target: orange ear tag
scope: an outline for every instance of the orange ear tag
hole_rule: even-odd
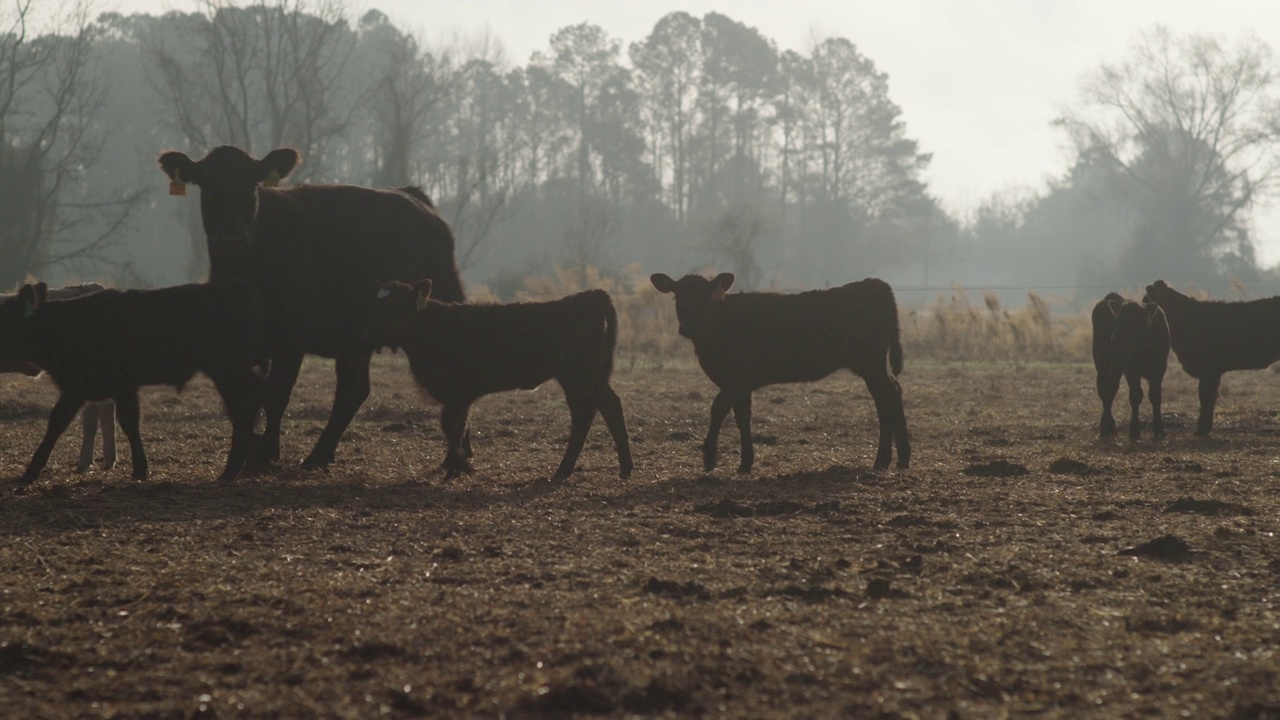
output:
[[[415,305],[416,311],[421,311],[425,310],[428,306],[428,296],[420,292],[419,293]]]
[[[281,177],[276,171],[272,170],[267,175],[262,182],[263,187],[273,188],[277,187],[281,179]]]
[[[169,185],[169,194],[172,196],[186,196],[186,185],[183,181],[173,180]]]
[[[725,299],[726,295],[726,290],[718,286],[717,286],[712,295],[712,300],[721,301]]]

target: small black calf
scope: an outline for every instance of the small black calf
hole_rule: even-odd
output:
[[[559,300],[498,305],[466,304],[430,300],[431,280],[421,280],[411,286],[400,282],[385,283],[379,291],[371,334],[373,345],[405,349],[415,381],[435,400],[442,404],[441,424],[449,445],[443,465],[448,480],[473,470],[463,453],[463,438],[470,406],[480,397],[500,391],[535,388],[553,378],[562,386],[571,414],[571,432],[565,455],[553,479],[565,479],[573,472],[596,412],[602,414],[614,441],[620,464],[620,478],[630,478],[633,464],[621,401],[609,384],[616,341],[617,319],[609,294],[601,290],[585,291]]]
[[[1092,311],[1093,353],[1097,379],[1097,391],[1103,406],[1099,433],[1104,438],[1114,436],[1118,431],[1112,412],[1112,404],[1119,388],[1121,375],[1128,382],[1131,413],[1129,435],[1136,440],[1140,434],[1139,410],[1143,395],[1141,380],[1147,379],[1152,410],[1152,429],[1155,437],[1163,437],[1164,429],[1161,412],[1162,382],[1166,370],[1171,341],[1169,328],[1165,314],[1157,304],[1128,301],[1116,293],[1111,293],[1097,303]]]
[[[0,302],[0,361],[25,361],[44,369],[61,391],[50,417],[46,434],[21,479],[24,485],[36,480],[56,442],[85,401],[114,399],[119,421],[131,447],[134,479],[146,478],[148,466],[139,433],[140,413],[137,389],[147,385],[171,385],[180,390],[198,371],[211,378],[224,402],[233,426],[232,443],[221,481],[232,480],[244,463],[261,399],[261,378],[254,367],[262,364],[263,333],[260,304],[256,293],[247,282],[229,281],[203,285],[187,285],[155,290],[106,290],[76,299],[49,301],[45,284],[25,285],[16,297]]]

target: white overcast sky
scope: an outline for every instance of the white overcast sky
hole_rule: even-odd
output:
[[[813,37],[846,36],[890,78],[890,97],[902,107],[909,132],[934,159],[927,176],[934,193],[953,211],[964,212],[995,191],[1021,187],[1042,187],[1047,177],[1060,174],[1069,162],[1061,134],[1049,125],[1060,107],[1075,100],[1080,77],[1101,63],[1120,60],[1138,34],[1162,23],[1176,33],[1211,33],[1233,44],[1244,33],[1254,33],[1280,52],[1280,0],[841,0],[377,0],[359,0],[364,8],[379,8],[401,27],[415,31],[431,43],[487,32],[501,42],[511,63],[522,64],[561,27],[586,21],[599,25],[626,45],[647,35],[661,15],[682,10],[698,16],[715,10],[757,29],[784,49],[805,50]],[[1280,262],[1280,211],[1273,207],[1257,214],[1261,256],[1266,264]],[[104,0],[100,8],[156,13],[169,9],[191,11],[197,4],[186,0]]]

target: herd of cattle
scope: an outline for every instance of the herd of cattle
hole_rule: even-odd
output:
[[[372,353],[382,347],[405,350],[414,380],[442,406],[440,420],[448,444],[442,466],[448,479],[470,471],[469,407],[483,395],[558,381],[572,416],[568,446],[554,479],[572,474],[596,413],[601,414],[615,443],[621,478],[629,477],[634,467],[621,400],[609,385],[618,325],[609,294],[595,289],[550,302],[466,304],[449,226],[418,188],[378,189],[344,185],[275,186],[301,162],[296,150],[281,147],[258,160],[240,149],[223,145],[196,162],[181,152],[164,152],[158,160],[174,195],[185,195],[187,183],[198,185],[210,264],[209,282],[154,290],[114,290],[91,284],[51,291],[40,282],[0,300],[0,372],[46,373],[60,390],[45,435],[21,478],[20,487],[35,481],[60,436],[84,406],[84,434],[78,471],[91,466],[95,428],[103,426],[105,467],[115,464],[114,425],[117,418],[130,444],[134,478],[146,478],[148,466],[139,431],[139,387],[150,385],[182,386],[199,372],[212,379],[232,424],[231,445],[220,480],[230,481],[247,465],[279,460],[281,422],[305,354],[334,358],[337,382],[332,414],[303,466],[324,467],[333,460],[339,439],[370,391],[369,365]],[[740,473],[752,470],[751,392],[766,385],[819,380],[845,367],[863,378],[876,406],[880,431],[875,469],[888,468],[896,445],[899,468],[909,467],[911,452],[900,384],[903,358],[896,303],[890,286],[877,278],[799,294],[728,293],[735,276],[725,272],[714,277],[651,275],[654,289],[674,295],[680,334],[691,340],[703,371],[718,387],[702,452],[705,471],[716,467],[719,429],[732,409],[741,438]],[[1162,435],[1161,386],[1170,347],[1200,386],[1199,436],[1209,434],[1221,375],[1230,370],[1265,367],[1280,357],[1280,336],[1265,331],[1280,315],[1280,298],[1247,302],[1211,302],[1192,299],[1157,280],[1140,304],[1110,293],[1093,311],[1094,353],[1104,437],[1117,433],[1110,409],[1122,376],[1129,381],[1132,437],[1138,437],[1142,378],[1148,380],[1155,435]],[[262,436],[254,432],[260,410],[266,417]]]

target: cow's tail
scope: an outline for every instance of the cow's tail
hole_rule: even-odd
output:
[[[616,310],[609,295],[604,290],[598,290],[601,300],[602,311],[605,319],[605,326],[606,378],[612,375],[613,360],[616,347],[618,330],[618,322]]]
[[[901,332],[899,315],[895,297],[891,288],[888,284],[881,281],[887,300],[887,310],[889,325],[889,348],[888,352],[890,367],[894,376],[900,375],[904,367],[904,354],[901,342]]]

